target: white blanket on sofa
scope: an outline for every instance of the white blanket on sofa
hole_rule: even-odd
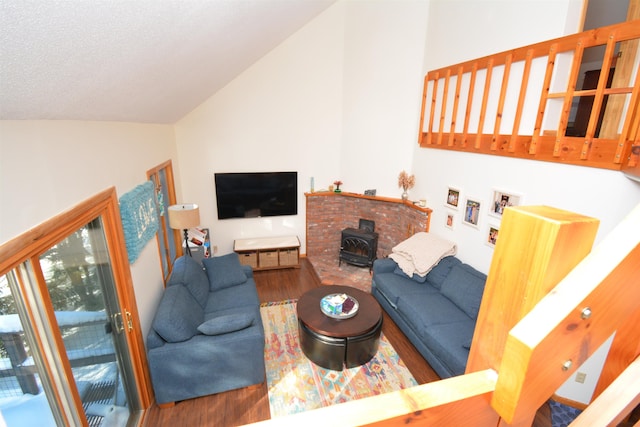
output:
[[[410,276],[416,274],[423,277],[444,257],[456,254],[457,250],[456,244],[452,242],[438,237],[432,234],[424,232],[418,232],[393,248],[389,257],[395,261],[404,273]]]

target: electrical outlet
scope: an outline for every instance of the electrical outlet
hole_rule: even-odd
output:
[[[586,373],[581,372],[577,372],[576,374],[575,381],[579,383],[584,384],[584,383],[586,379]]]

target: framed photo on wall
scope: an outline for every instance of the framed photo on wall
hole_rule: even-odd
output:
[[[449,186],[448,189],[445,202],[445,206],[446,206],[453,209],[458,209],[458,207],[460,202],[460,198],[461,190],[458,188]]]
[[[463,221],[464,223],[473,227],[478,228],[481,207],[482,203],[479,199],[472,197],[468,197],[465,202],[464,209]]]
[[[455,213],[449,212],[447,212],[446,215],[445,223],[445,227],[452,229],[454,228],[455,220]]]
[[[503,213],[504,209],[511,206],[517,206],[521,205],[523,196],[522,194],[498,189],[494,189],[492,197],[492,201],[489,214],[495,217],[501,218]]]
[[[497,241],[499,233],[499,227],[495,225],[490,224],[488,227],[487,232],[485,238],[485,243],[492,248],[495,248]]]

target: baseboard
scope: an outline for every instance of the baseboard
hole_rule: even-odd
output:
[[[583,403],[579,402],[554,394],[551,399],[559,403],[572,407],[576,409],[582,410],[586,409],[588,405]]]

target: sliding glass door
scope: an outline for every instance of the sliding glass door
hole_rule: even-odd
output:
[[[117,202],[114,191],[111,195],[103,194],[85,204],[74,215],[64,215],[66,222],[45,224],[40,228],[47,233],[37,242],[30,245],[12,241],[0,247],[0,339],[0,410],[7,426],[50,425],[122,426],[136,425],[143,409],[148,405],[149,384],[139,357],[143,348],[135,306],[129,300],[126,279],[131,277],[122,271],[123,266],[116,214],[113,204]],[[9,256],[17,247],[23,254],[12,261]],[[98,208],[105,203],[103,212]]]

